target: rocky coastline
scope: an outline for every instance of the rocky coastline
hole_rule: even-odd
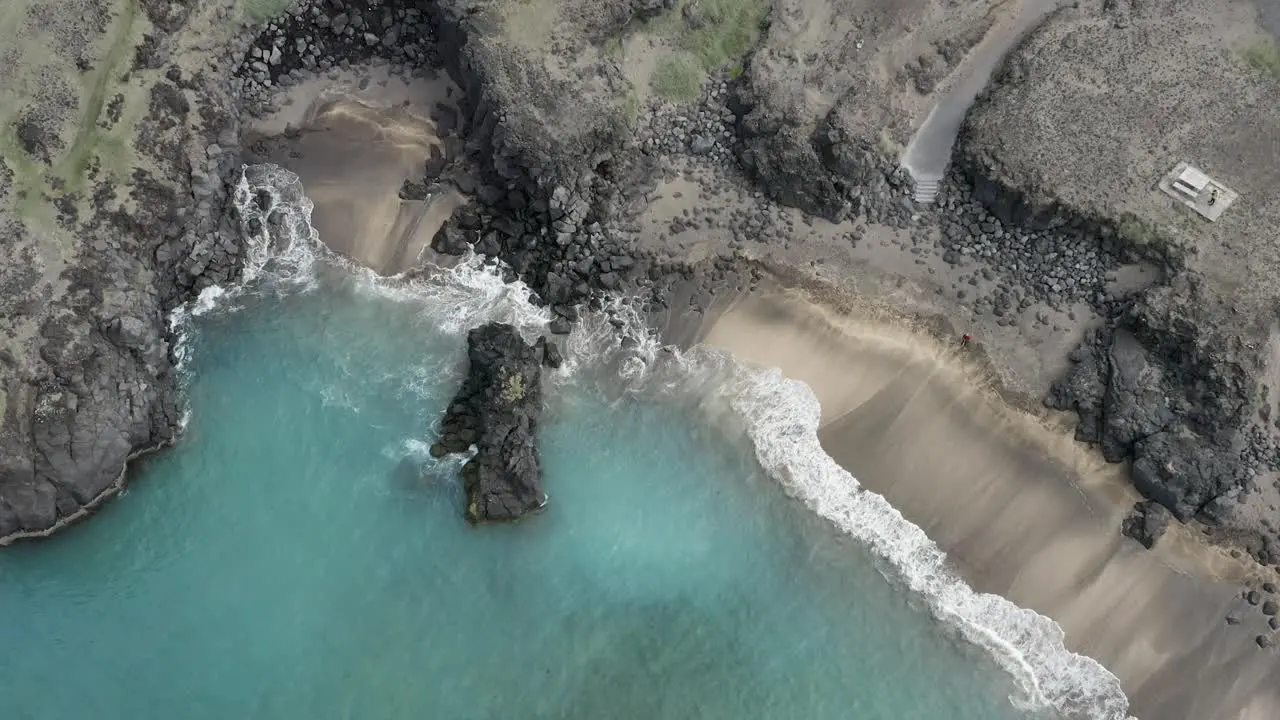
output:
[[[120,178],[95,165],[56,175],[44,151],[63,145],[58,126],[67,119],[67,107],[42,98],[29,107],[22,121],[35,131],[25,134],[24,151],[45,159],[34,169],[8,156],[0,174],[0,192],[16,211],[0,210],[0,240],[15,262],[4,270],[4,323],[8,338],[0,365],[3,422],[0,426],[0,545],[25,537],[43,537],[85,514],[121,488],[127,461],[175,440],[183,411],[174,362],[168,314],[204,287],[236,278],[239,246],[225,212],[226,184],[238,168],[236,101],[216,68],[186,66],[175,62],[161,74],[162,59],[188,43],[179,33],[193,13],[194,3],[142,3],[142,10],[153,29],[123,70],[145,78],[132,100],[139,114],[131,141],[137,152],[133,171]],[[69,64],[91,64],[93,36],[75,13],[32,21],[14,32],[48,32],[66,41],[57,58]],[[53,220],[21,217],[19,201],[25,198],[58,209]],[[113,131],[127,101],[122,91],[109,102],[103,128]],[[225,15],[229,7],[205,7],[205,13]],[[54,176],[50,185],[42,189],[39,175]]]
[[[121,466],[139,451],[173,441],[182,410],[170,348],[169,312],[207,285],[235,280],[240,242],[225,210],[228,185],[238,173],[240,115],[263,113],[277,91],[310,76],[380,58],[405,72],[442,66],[460,86],[468,133],[460,154],[438,169],[433,182],[459,188],[473,200],[436,235],[434,250],[457,255],[470,249],[501,260],[557,315],[550,332],[567,333],[581,311],[610,295],[639,293],[658,309],[673,302],[671,287],[694,280],[701,300],[759,274],[748,244],[770,233],[756,217],[734,218],[737,239],[723,252],[694,261],[675,250],[640,242],[637,219],[675,158],[749,186],[762,207],[794,206],[817,218],[888,226],[912,233],[924,251],[989,281],[991,290],[960,298],[1002,328],[1047,308],[1094,313],[1099,320],[1044,401],[1079,415],[1078,439],[1098,444],[1108,460],[1132,462],[1135,488],[1182,520],[1202,523],[1207,533],[1271,565],[1280,561],[1276,530],[1232,512],[1280,462],[1262,383],[1268,315],[1251,309],[1243,319],[1202,281],[1177,244],[1136,242],[1134,223],[1079,207],[1046,189],[999,175],[984,134],[967,129],[956,148],[953,174],[932,208],[913,205],[909,180],[854,114],[856,82],[820,117],[803,113],[794,96],[778,92],[788,76],[773,56],[747,56],[737,77],[714,77],[690,107],[652,101],[632,120],[606,87],[616,81],[616,62],[604,55],[575,82],[505,39],[491,16],[466,0],[320,0],[296,4],[268,24],[225,37],[223,59],[196,71],[176,62],[191,17],[229,19],[230,5],[196,9],[194,4],[142,4],[157,31],[141,45],[134,63],[153,85],[136,142],[154,166],[132,177],[130,209],[102,208],[89,219],[66,218],[84,250],[65,275],[68,288],[35,323],[42,339],[25,358],[6,359],[0,538],[43,534],[115,491]],[[558,59],[615,35],[655,10],[644,3],[616,1],[548,54]],[[1164,280],[1151,287],[1121,288],[1109,279],[1124,264],[1154,265]],[[1140,534],[1154,542],[1163,524],[1147,504]],[[766,22],[761,47],[774,42]],[[570,93],[581,103],[553,102]],[[699,224],[695,217],[671,233]]]

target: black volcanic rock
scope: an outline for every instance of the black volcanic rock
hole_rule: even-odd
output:
[[[1121,529],[1122,534],[1139,542],[1150,550],[1164,533],[1172,519],[1171,513],[1162,505],[1152,500],[1146,500],[1137,503],[1123,521]]]
[[[467,499],[466,516],[471,523],[512,521],[541,508],[546,499],[541,487],[539,455],[535,441],[542,402],[540,383],[543,354],[540,349],[525,343],[513,326],[500,323],[490,323],[469,331],[468,337],[469,375],[447,410],[442,424],[440,441],[431,448],[435,457],[467,451],[474,444],[478,453],[463,467],[462,474]]]
[[[1054,388],[1047,404],[1079,413],[1078,440],[1099,443],[1108,461],[1133,461],[1132,482],[1142,494],[1169,509],[1181,522],[1196,518],[1212,525],[1230,524],[1233,499],[1246,486],[1252,469],[1265,463],[1247,446],[1254,390],[1262,372],[1259,348],[1265,347],[1266,327],[1251,328],[1245,318],[1236,319],[1237,328],[1229,329],[1211,319],[1228,315],[1190,279],[1179,275],[1167,285],[1144,292],[1114,321],[1112,330],[1090,335],[1075,356],[1076,365]]]
[[[94,160],[80,177],[82,193],[59,192],[42,200],[59,213],[56,223],[37,223],[8,212],[18,187],[0,162],[0,248],[6,260],[0,271],[0,332],[10,339],[0,351],[0,543],[47,535],[81,517],[123,487],[124,468],[129,459],[174,441],[182,414],[180,386],[174,364],[170,313],[206,286],[233,282],[240,273],[241,241],[225,214],[228,184],[240,170],[238,101],[221,75],[210,71],[187,83],[173,67],[167,74],[140,72],[128,84],[141,91],[130,101],[110,88],[103,118],[106,125],[137,112],[131,131],[121,137],[141,161],[124,174],[97,173]],[[75,124],[62,122],[77,103],[46,103],[24,116],[37,126],[17,129],[20,143],[55,156],[70,147]],[[170,29],[152,39],[152,57],[165,57],[193,2],[147,2],[142,7],[155,27]],[[101,33],[68,33],[60,58],[94,57]],[[61,258],[55,280],[41,247],[58,247]],[[59,9],[32,21],[60,28],[67,16]]]

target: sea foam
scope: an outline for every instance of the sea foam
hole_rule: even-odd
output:
[[[586,315],[565,341],[566,364],[549,378],[552,383],[585,382],[591,376],[652,398],[705,398],[707,407],[725,407],[746,431],[760,467],[792,496],[873,551],[881,561],[881,573],[925,604],[934,617],[983,649],[1014,679],[1021,692],[1010,700],[1023,709],[1048,711],[1067,719],[1124,720],[1128,717],[1128,702],[1117,678],[1097,661],[1066,649],[1063,630],[1052,620],[995,595],[976,592],[952,569],[944,552],[882,496],[865,489],[822,449],[817,436],[821,407],[807,385],[784,377],[779,370],[745,364],[720,351],[700,346],[685,351],[663,346],[630,304],[618,298],[601,312]],[[530,341],[544,332],[551,314],[530,302],[530,290],[522,282],[505,283],[499,267],[471,254],[454,267],[421,279],[384,278],[336,257],[324,249],[310,223],[311,207],[295,174],[275,166],[251,166],[243,172],[235,194],[248,244],[242,283],[233,288],[210,288],[172,315],[180,364],[186,356],[187,320],[216,308],[230,309],[228,300],[247,290],[270,287],[276,292],[310,290],[320,261],[354,273],[362,291],[421,307],[422,320],[460,340],[471,327],[490,321],[510,322]],[[426,446],[411,444],[397,450],[406,456],[421,456]],[[255,202],[260,192],[270,196],[267,213]]]

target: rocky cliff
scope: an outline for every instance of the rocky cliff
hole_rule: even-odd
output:
[[[206,26],[227,17],[228,6],[143,2],[141,14],[121,13],[108,0],[84,1],[51,15],[31,14],[2,42],[51,49],[51,55],[38,63],[7,47],[4,87],[15,113],[20,143],[5,147],[0,173],[0,244],[8,261],[3,269],[0,324],[5,330],[0,367],[0,542],[51,532],[118,489],[128,458],[173,440],[182,412],[167,314],[206,284],[227,282],[238,273],[235,234],[222,222],[226,180],[238,166],[234,104],[205,53],[195,53],[182,33],[190,21]],[[141,36],[136,53],[117,53],[113,49]],[[78,92],[77,75],[92,91]]]

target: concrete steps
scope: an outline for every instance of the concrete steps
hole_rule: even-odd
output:
[[[913,194],[913,200],[920,205],[930,205],[935,201],[940,189],[940,179],[921,179],[916,181]]]

